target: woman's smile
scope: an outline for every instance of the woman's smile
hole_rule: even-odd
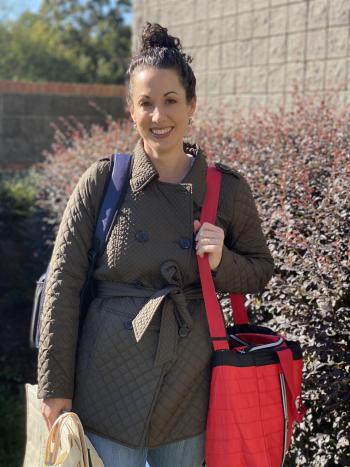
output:
[[[167,137],[171,134],[174,127],[166,127],[164,128],[151,128],[150,131],[155,138],[158,139],[163,139]]]

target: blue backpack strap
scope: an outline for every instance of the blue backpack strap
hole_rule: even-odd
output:
[[[111,160],[113,166],[111,176],[101,204],[95,230],[93,248],[97,256],[101,256],[103,252],[115,222],[117,215],[125,194],[127,186],[126,180],[130,178],[128,176],[130,171],[132,158],[130,154],[113,154]]]
[[[81,334],[82,328],[89,305],[96,294],[93,276],[94,271],[96,267],[97,259],[102,255],[118,214],[119,209],[123,201],[130,177],[132,156],[129,154],[113,154],[111,158],[111,174],[107,184],[100,207],[96,224],[94,238],[92,247],[88,253],[89,266],[85,282],[80,294],[80,307],[79,334]]]

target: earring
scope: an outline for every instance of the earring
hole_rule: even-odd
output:
[[[189,126],[191,126],[193,122],[192,117],[189,117],[188,122]]]
[[[136,129],[137,127],[135,122],[133,122],[133,128]]]

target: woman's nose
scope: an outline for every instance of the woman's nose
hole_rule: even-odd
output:
[[[162,120],[163,114],[161,110],[157,107],[155,107],[152,113],[152,121],[154,122],[158,122]]]

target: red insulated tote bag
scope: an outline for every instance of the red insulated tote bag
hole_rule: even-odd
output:
[[[294,424],[301,421],[305,413],[305,408],[301,402],[302,356],[300,345],[296,342],[288,340],[266,327],[249,324],[243,295],[230,294],[231,305],[233,310],[234,326],[225,327],[222,311],[217,296],[206,253],[203,257],[197,257],[210,334],[213,346],[210,395],[206,430],[205,457],[207,467],[278,467],[283,465],[285,456],[290,444]],[[220,192],[221,172],[214,167],[208,167],[207,180],[207,194],[203,205],[200,222],[215,223],[217,206]]]

